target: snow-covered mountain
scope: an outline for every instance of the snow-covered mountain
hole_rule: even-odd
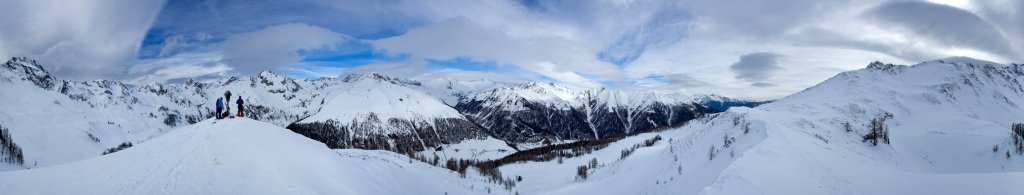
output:
[[[1024,183],[1024,154],[1014,136],[1024,136],[1011,131],[1011,124],[1024,122],[1024,64],[1005,65],[964,58],[949,58],[908,66],[872,62],[866,69],[845,72],[796,94],[753,108],[735,107],[721,113],[705,114],[680,126],[637,134],[587,148],[554,149],[555,158],[530,158],[498,166],[493,172],[515,183],[506,189],[489,183],[471,168],[466,177],[389,152],[346,149],[334,150],[275,126],[247,119],[207,120],[175,130],[119,152],[83,161],[35,169],[0,173],[0,191],[20,193],[241,193],[402,194],[410,193],[631,194],[1023,194],[1018,184]],[[605,105],[595,109],[617,114],[617,108],[651,107],[659,102],[691,102],[702,99],[654,93],[634,93],[609,90],[559,93],[557,85],[532,88],[525,85],[498,88],[471,96],[492,111],[527,111],[538,107],[587,110],[586,104]],[[413,97],[416,87],[399,88],[416,82],[387,79],[370,81],[391,83],[366,94],[386,94],[378,98]],[[493,138],[485,137],[448,145],[441,150],[482,148],[496,145]],[[345,113],[366,114],[359,110],[324,113],[327,120]],[[368,90],[357,85],[338,84],[338,92],[347,89]],[[324,99],[324,110],[341,100]],[[30,78],[17,83],[38,87]],[[338,95],[350,101],[362,101],[355,97]],[[56,188],[46,186],[51,183],[69,184]],[[340,83],[364,81],[338,79]],[[579,101],[580,97],[592,97],[591,101]],[[11,129],[12,135],[25,133]],[[424,111],[409,111],[413,113],[435,113]]]
[[[333,148],[383,149],[397,151],[421,151],[445,144],[457,143],[463,140],[486,137],[486,135],[480,127],[464,118],[459,112],[436,98],[414,88],[421,84],[415,81],[387,77],[381,74],[371,73],[372,74],[351,75],[342,80],[344,82],[327,103],[314,114],[287,127],[292,130],[311,138],[322,141]]]
[[[709,95],[695,96],[693,100],[695,102],[706,106],[713,110],[721,112],[726,110],[732,107],[755,107],[766,103],[770,103],[772,100],[761,101],[732,98],[714,94]]]
[[[425,78],[416,78],[422,84],[416,87],[421,90],[439,99],[449,106],[456,106],[460,101],[464,101],[474,95],[482,92],[513,85],[522,84],[525,82],[503,81],[505,82],[494,81],[484,78],[439,77],[429,77]],[[460,75],[452,75],[455,76],[462,76]]]
[[[22,58],[15,58],[0,66],[0,85],[3,92],[0,96],[0,124],[12,137],[12,145],[17,145],[21,151],[23,161],[14,166],[2,166],[8,169],[30,168],[70,162],[100,155],[106,150],[125,144],[135,144],[154,138],[178,126],[192,124],[210,117],[213,112],[213,101],[227,90],[234,92],[233,98],[242,97],[247,101],[248,117],[284,126],[308,115],[320,107],[319,100],[323,99],[321,91],[330,91],[340,83],[337,79],[297,80],[267,72],[255,76],[233,77],[213,81],[201,82],[190,80],[182,84],[166,84],[154,83],[138,86],[112,81],[80,81],[61,80],[54,77],[33,60]],[[233,107],[231,99],[228,104]]]
[[[1024,78],[1024,64],[1005,65],[962,58],[949,58],[909,66],[872,63],[865,69],[845,72],[797,94],[754,108],[734,108],[693,121],[678,129],[642,134],[621,140],[591,154],[555,162],[518,163],[501,167],[502,174],[526,177],[517,189],[523,193],[554,194],[1022,194],[1024,190],[1018,187],[1024,180],[1024,157],[1012,137],[1022,135],[1011,133],[1010,124],[1024,121]],[[665,141],[627,153],[623,152],[656,136],[663,137]],[[875,146],[872,142],[872,121],[885,131]],[[583,169],[588,175],[585,180],[572,168],[595,163],[597,168]]]
[[[567,112],[554,112],[533,116],[519,114],[514,117],[529,123],[510,125],[489,125],[503,121],[484,120],[477,111],[457,109],[461,105],[472,105],[470,97],[484,97],[501,89],[546,87],[560,90],[561,100],[547,99],[540,90],[524,96],[533,102],[541,102],[546,105],[560,104],[559,109],[582,109],[583,101],[578,99],[583,92],[546,84],[501,83],[482,79],[434,78],[425,83],[373,73],[350,75],[344,78],[294,79],[267,71],[252,76],[237,76],[207,81],[188,80],[180,84],[153,83],[141,85],[133,85],[115,81],[74,81],[55,78],[33,59],[13,58],[0,67],[0,127],[12,138],[2,142],[19,150],[16,162],[0,163],[0,171],[47,166],[90,158],[124,145],[137,144],[161,135],[176,127],[195,123],[212,116],[214,100],[231,90],[233,99],[225,102],[232,108],[237,97],[244,98],[248,113],[247,117],[285,127],[325,143],[334,148],[386,149],[407,152],[434,149],[447,150],[436,146],[457,144],[462,141],[475,140],[491,143],[495,141],[510,142],[535,142],[545,138],[552,140],[592,139],[596,137],[590,124],[616,123],[585,118],[587,113]],[[548,118],[564,118],[567,125],[544,126],[535,121],[548,121]],[[497,151],[511,152],[515,149],[488,144]],[[523,128],[544,133],[522,135]],[[526,108],[509,102],[509,107]],[[600,120],[619,120],[614,117]]]
[[[767,193],[799,193],[822,194],[860,193],[877,194],[1021,194],[1024,190],[1013,186],[1024,181],[1024,158],[1012,146],[1010,124],[1024,121],[1024,111],[1020,106],[1024,101],[1024,65],[1014,64],[1006,65],[963,58],[949,58],[908,66],[872,63],[866,69],[842,73],[818,85],[775,102],[751,109],[739,120],[763,122],[767,137],[735,159],[717,178],[711,186],[703,189],[706,193],[729,194],[762,192]],[[873,119],[887,129],[888,144],[881,142],[876,146],[865,141],[865,135],[871,134],[870,124]]]
[[[601,88],[597,89],[573,90],[547,83],[528,83],[493,89],[479,94],[459,103],[456,108],[499,138],[516,142],[536,142],[544,139],[553,140],[575,140],[596,139],[633,133],[650,131],[654,129],[677,125],[708,113],[715,113],[708,106],[697,103],[700,99],[692,96],[644,91],[624,91]]]

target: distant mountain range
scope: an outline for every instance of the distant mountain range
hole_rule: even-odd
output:
[[[265,71],[256,75],[231,77],[210,81],[189,80],[179,84],[152,83],[143,85],[133,85],[115,81],[76,81],[57,79],[33,59],[13,58],[0,66],[0,105],[0,124],[12,137],[10,143],[23,150],[23,164],[14,167],[38,167],[88,158],[125,143],[138,144],[179,126],[195,123],[213,116],[213,101],[229,90],[246,100],[247,117],[281,126],[324,143],[333,148],[381,149],[410,152],[424,150],[469,139],[497,138],[515,146],[519,144],[534,144],[542,141],[585,140],[647,131],[681,124],[697,117],[735,106],[756,106],[763,102],[738,100],[715,95],[695,95],[650,91],[627,91],[607,89],[572,89],[541,82],[506,83],[480,79],[438,78],[422,81],[391,77],[377,73],[354,74],[339,78],[296,79]],[[228,104],[234,108],[233,99]]]
[[[477,80],[462,89],[459,82],[397,79],[378,74],[360,74],[337,79],[295,80],[265,72],[259,75],[177,85],[130,86],[108,81],[66,82],[51,77],[29,60],[19,59],[0,68],[0,104],[0,158],[3,170],[32,169],[0,172],[0,191],[16,194],[87,194],[148,193],[195,194],[218,193],[402,194],[417,193],[442,194],[988,194],[1022,194],[1017,184],[1024,180],[1024,79],[1024,65],[996,63],[957,57],[929,61],[909,66],[874,62],[859,70],[846,71],[803,91],[754,108],[735,107],[719,113],[705,104],[722,96],[678,96],[655,92],[636,93],[602,89],[574,90],[543,83],[484,84]],[[207,120],[209,102],[227,89],[242,95],[260,109],[249,119]],[[587,140],[530,148],[508,155],[511,146],[531,147],[542,141]],[[119,149],[125,141],[136,145],[118,152],[99,156],[107,148]],[[326,148],[370,148],[417,153],[407,156],[376,150]],[[470,165],[466,159],[505,159]]]

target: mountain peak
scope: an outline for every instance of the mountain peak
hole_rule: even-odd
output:
[[[256,75],[256,78],[258,78],[264,83],[270,85],[274,85],[271,83],[282,83],[282,84],[293,81],[292,80],[292,78],[282,75],[276,73],[269,70],[264,70],[262,71]]]
[[[953,64],[963,64],[984,65],[1003,65],[1000,63],[998,63],[990,61],[977,59],[963,56],[951,56],[953,57],[941,58],[943,59],[934,60],[934,62]]]
[[[391,80],[391,77],[388,76],[384,74],[375,72],[368,72],[366,73],[356,73],[347,75],[343,80],[344,82],[357,81],[367,79],[375,80],[380,81],[384,81]]]
[[[569,89],[561,86],[555,85],[554,83],[548,82],[529,82],[524,84],[520,85],[524,89],[530,89],[538,91],[557,91],[564,92],[573,91]]]
[[[269,70],[263,70],[257,75],[264,77],[270,78],[275,77],[280,77],[283,75],[280,75]]]
[[[26,57],[12,57],[8,62],[4,64],[6,68],[14,70],[15,69],[22,67],[26,69],[26,71],[39,72],[44,73],[48,75],[49,73],[35,60],[30,59]]]
[[[378,82],[388,82],[393,84],[404,85],[411,85],[418,86],[422,84],[416,81],[390,77],[384,74],[375,72],[368,72],[364,73],[350,74],[348,75],[341,81],[346,82],[375,81]]]
[[[866,69],[871,70],[877,70],[887,72],[896,72],[901,71],[901,70],[906,68],[908,66],[902,65],[896,65],[887,63],[883,63],[879,61],[877,61],[870,63],[866,68]]]
[[[55,84],[56,79],[37,62],[26,57],[13,57],[12,59],[1,65],[6,69],[14,73],[15,74],[22,75],[22,79],[32,81],[36,85],[45,89],[52,89]]]

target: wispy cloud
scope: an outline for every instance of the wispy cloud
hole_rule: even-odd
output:
[[[336,44],[351,39],[347,36],[321,27],[305,24],[291,23],[267,27],[256,31],[238,34],[229,37],[223,44],[223,61],[243,73],[253,73],[265,70],[274,70],[279,68],[292,66],[304,59],[298,53],[303,51],[323,49],[332,50]]]

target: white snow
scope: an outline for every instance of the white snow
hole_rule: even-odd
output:
[[[407,157],[383,151],[343,150],[330,150],[323,144],[293,133],[286,129],[269,124],[248,119],[208,120],[173,131],[155,139],[115,153],[87,160],[44,168],[0,173],[0,190],[6,194],[486,194],[487,187],[498,192],[502,187],[483,182],[479,177],[460,178],[457,173],[415,161],[410,162]]]
[[[14,138],[26,152],[34,162],[63,162],[89,158],[88,154],[110,146],[98,146],[79,134],[92,133],[103,139],[134,141],[153,138],[121,152],[76,162],[28,170],[0,172],[0,191],[13,194],[420,194],[486,194],[487,187],[500,193],[545,194],[1024,194],[1024,154],[1004,155],[1011,146],[1009,124],[1024,121],[1024,65],[1006,65],[965,58],[948,58],[910,66],[874,64],[865,69],[845,72],[800,93],[754,108],[737,108],[692,121],[680,128],[628,137],[590,154],[558,161],[514,163],[500,167],[503,177],[523,177],[512,191],[505,191],[471,172],[465,179],[448,170],[413,161],[399,155],[383,151],[329,150],[322,144],[270,124],[244,119],[208,120],[158,136],[162,130],[142,122],[134,133],[117,132],[128,128],[102,128],[104,124],[80,123],[97,119],[55,119],[32,117],[50,113],[69,118],[81,117],[118,118],[114,111],[95,111],[88,108],[107,104],[72,103],[67,96],[54,96],[25,82],[0,80],[4,86],[22,92],[24,96],[0,95],[0,122],[12,128]],[[371,112],[385,116],[450,116],[448,105],[417,87],[414,81],[379,79],[342,82],[307,100],[326,98],[320,118],[358,117]],[[650,98],[671,99],[681,103],[708,98],[651,92],[583,92],[546,87],[533,89],[492,88],[491,91],[511,100],[527,98],[555,102],[550,105],[576,105],[581,94],[607,96],[608,105],[643,105]],[[496,159],[510,152],[502,141],[489,138],[445,145],[441,151],[427,150],[419,154],[478,159]],[[891,143],[874,146],[862,141],[869,120],[892,114],[885,122],[891,134]],[[652,146],[639,148],[622,159],[621,151],[658,135],[663,138]],[[590,170],[588,179],[576,178],[576,168],[596,158],[600,166]],[[412,102],[401,101],[384,104],[373,102],[407,96]],[[22,105],[36,105],[57,101],[61,106],[35,108]],[[141,105],[160,105],[162,100],[145,99]],[[845,132],[843,123],[851,123],[852,132]],[[305,88],[317,88],[311,84],[299,84]],[[126,120],[114,124],[131,124]],[[75,127],[76,131],[60,129]]]
[[[489,160],[498,159],[513,153],[517,151],[514,148],[510,147],[506,142],[489,136],[479,139],[470,139],[454,144],[443,145],[440,151],[427,149],[418,153],[428,158],[432,158],[435,154],[441,159],[447,159],[451,158],[456,159],[479,160]]]
[[[371,113],[375,115],[382,121],[386,121],[391,118],[412,120],[421,119],[450,118],[462,118],[461,113],[437,99],[421,91],[411,88],[400,80],[389,78],[383,75],[372,73],[360,75],[354,75],[348,79],[339,91],[321,108],[319,112],[301,121],[323,121],[332,119],[347,122],[354,120],[365,120]]]
[[[943,62],[934,61],[912,66],[882,66],[843,73],[803,92],[757,108],[733,108],[712,118],[701,119],[675,130],[643,134],[620,141],[592,154],[565,160],[561,165],[554,162],[536,162],[508,165],[501,168],[504,175],[521,175],[524,179],[517,190],[534,194],[1022,194],[1024,189],[1017,187],[1024,182],[1024,157],[1015,153],[1009,158],[1004,157],[1010,141],[1009,123],[1023,121],[1024,111],[1018,105],[1024,104],[1021,87],[1019,65],[1005,69],[1006,65],[980,65],[970,61]],[[884,115],[890,112],[894,117],[886,122],[891,131],[892,143],[875,146],[862,141],[867,121]],[[640,149],[626,159],[619,160],[618,151],[655,135],[660,135],[666,139],[651,147]],[[574,168],[596,158],[601,164],[587,180],[576,179]],[[725,134],[736,139],[729,147],[723,147]],[[850,122],[854,130],[847,133],[842,127],[842,122]],[[712,145],[717,152],[715,160],[707,160]],[[749,134],[741,131],[748,123],[750,128]],[[992,152],[993,145],[1003,149]]]

